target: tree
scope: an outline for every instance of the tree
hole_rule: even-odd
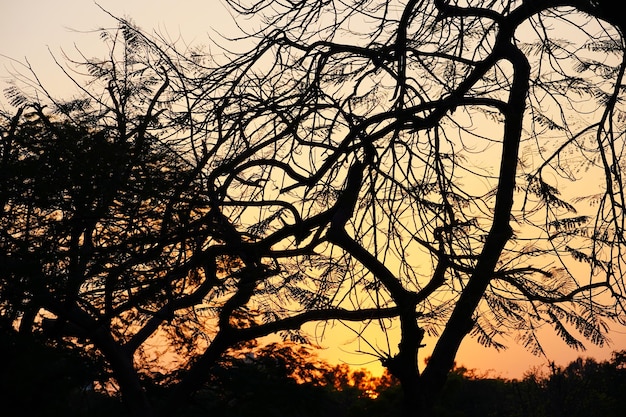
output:
[[[621,415],[624,406],[621,393],[625,387],[624,351],[613,352],[613,358],[609,361],[598,362],[591,358],[579,358],[564,367],[558,367],[552,363],[548,374],[536,371],[528,373],[522,381],[516,381],[512,385],[518,393],[519,397],[517,401],[521,410],[531,410],[537,416],[549,415],[578,416],[599,415],[614,416]]]
[[[624,322],[624,284],[622,280],[623,206],[621,167],[624,119],[620,106],[624,59],[623,23],[608,2],[568,1],[478,1],[467,4],[447,1],[250,2],[228,1],[238,13],[256,17],[260,27],[247,35],[257,46],[222,66],[207,94],[215,104],[214,135],[232,144],[229,162],[211,175],[219,199],[228,203],[241,221],[242,230],[255,230],[253,249],[276,247],[272,256],[301,257],[299,274],[311,254],[326,254],[333,262],[320,273],[320,286],[308,300],[360,308],[397,307],[401,336],[398,349],[380,353],[384,363],[404,386],[409,413],[426,413],[443,385],[460,343],[469,333],[487,347],[504,348],[504,336],[515,329],[518,341],[539,355],[543,350],[536,330],[548,324],[571,348],[584,348],[578,336],[600,345],[606,343],[607,321]],[[417,358],[426,335],[438,337],[430,360],[420,375]],[[386,321],[371,321],[385,330],[391,327]]]
[[[165,143],[150,133],[163,111],[154,107],[173,99],[167,75],[144,64],[154,57],[147,48],[141,51],[144,62],[135,59],[141,46],[129,31],[110,34],[124,38],[122,55],[126,66],[116,69],[117,39],[111,39],[111,55],[108,60],[86,63],[95,82],[105,82],[102,91],[84,90],[84,97],[62,102],[50,98],[49,106],[30,100],[15,85],[7,88],[7,95],[20,111],[6,122],[2,137],[2,229],[0,263],[2,271],[1,291],[3,316],[18,324],[21,334],[37,333],[53,340],[59,339],[89,349],[94,346],[107,362],[131,409],[150,416],[133,357],[141,353],[146,341],[163,322],[177,325],[172,311],[187,308],[194,291],[201,291],[185,265],[186,247],[197,243],[206,227],[197,224],[190,214],[202,209],[193,201],[198,191],[191,165],[183,159],[175,139]]]
[[[348,320],[395,315],[395,308],[357,310],[314,308],[283,315],[277,306],[290,309],[289,299],[306,300],[303,279],[293,277],[294,283],[281,288],[271,280],[283,273],[265,252],[250,249],[252,233],[241,233],[230,203],[216,199],[212,176],[226,165],[230,144],[212,136],[205,123],[212,106],[203,96],[212,71],[201,63],[198,56],[185,57],[161,39],[144,34],[129,22],[120,19],[118,29],[99,31],[109,53],[103,58],[80,57],[63,68],[79,88],[79,96],[63,101],[51,96],[27,63],[4,92],[16,113],[1,113],[0,196],[2,210],[0,242],[0,308],[4,328],[16,328],[23,337],[84,350],[97,363],[107,363],[99,373],[99,383],[117,386],[131,415],[148,416],[158,413],[168,415],[210,378],[210,370],[228,350],[261,336],[285,330],[285,338],[302,339],[296,330],[306,321],[340,317]],[[168,387],[167,395],[151,396],[150,390],[157,383]],[[164,379],[158,371],[163,367],[169,372],[176,364],[179,368]],[[324,256],[309,256],[320,263]]]
[[[106,358],[135,414],[152,412],[143,392],[137,357],[153,335],[167,335],[186,357],[165,411],[208,379],[208,370],[226,350],[246,340],[279,331],[298,340],[297,328],[309,321],[355,322],[355,332],[378,327],[384,335],[399,327],[399,346],[382,348],[371,341],[372,350],[404,387],[407,415],[427,415],[444,384],[462,340],[469,334],[487,347],[504,349],[508,333],[536,354],[543,352],[537,330],[548,325],[571,347],[584,349],[583,338],[600,345],[607,343],[608,322],[624,322],[622,159],[625,117],[620,108],[624,68],[624,26],[613,4],[583,0],[449,2],[376,0],[287,2],[226,0],[235,11],[259,24],[245,38],[255,46],[247,52],[206,55],[200,50],[177,51],[175,44],[147,35],[121,19],[121,32],[104,32],[112,47],[108,60],[83,62],[105,94],[84,91],[89,101],[55,102],[58,122],[12,87],[7,92],[22,112],[4,122],[2,164],[17,177],[3,177],[2,294],[3,309],[28,332],[52,322],[56,334],[88,340]],[[41,146],[65,136],[81,146],[67,148],[63,161],[85,161],[110,152],[102,166],[61,163],[60,181],[42,187],[51,175],[22,179],[20,164],[47,167],[60,159],[27,143],[41,134]],[[430,360],[421,373],[417,362],[427,336],[436,339]],[[84,137],[108,150],[84,147]]]
[[[256,350],[224,357],[211,372],[211,380],[199,392],[194,395],[191,404],[196,406],[197,412],[188,411],[188,415],[208,415],[241,416],[254,414],[261,416],[281,416],[285,415],[314,416],[324,415],[341,416],[378,415],[382,416],[397,415],[398,406],[391,401],[383,401],[378,399],[379,394],[394,397],[394,381],[387,375],[377,378],[364,370],[354,370],[346,365],[332,365],[318,358],[308,349],[292,343],[272,343]]]

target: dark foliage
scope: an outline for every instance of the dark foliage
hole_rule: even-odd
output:
[[[435,409],[435,416],[442,417],[562,417],[621,417],[626,407],[626,370],[625,351],[615,352],[611,361],[599,362],[591,358],[585,359],[580,358],[563,367],[552,366],[548,375],[535,370],[529,371],[522,380],[508,380],[477,377],[467,373],[465,368],[457,368],[450,374],[444,390]]]
[[[192,407],[186,411],[190,416],[208,414],[232,417],[253,415],[263,417],[294,416],[381,416],[399,415],[400,407],[398,386],[387,375],[377,379],[366,371],[356,371],[341,365],[333,366],[316,358],[309,350],[288,345],[272,344],[261,349],[256,349],[245,355],[230,357],[213,370],[211,381],[193,397]]]
[[[177,416],[182,417],[218,416],[227,417],[283,417],[358,417],[391,417],[401,415],[401,391],[398,382],[388,377],[376,378],[363,371],[356,371],[341,365],[331,365],[319,359],[306,348],[275,344],[230,355],[211,371],[212,379],[183,406]],[[593,359],[578,359],[563,367],[552,367],[548,375],[532,369],[521,381],[481,377],[463,367],[455,367],[434,407],[434,417],[619,417],[626,407],[626,351],[615,352],[611,361],[599,362]],[[32,338],[26,338],[3,327],[0,342],[0,356],[3,360],[0,376],[0,399],[3,405],[3,416],[66,416],[70,417],[126,415],[119,398],[106,396],[91,389],[99,368],[92,363],[92,359],[64,348],[47,346]],[[152,387],[148,392],[156,403],[167,391],[167,387]]]
[[[41,341],[31,337],[26,337],[5,326],[0,326],[0,405],[2,417],[30,416],[35,417],[78,417],[82,416],[103,417],[119,415],[124,411],[118,399],[98,392],[94,389],[94,382],[99,379],[99,373],[102,365],[96,366],[92,358],[85,357],[84,353],[76,350],[72,351],[58,346],[47,346]]]

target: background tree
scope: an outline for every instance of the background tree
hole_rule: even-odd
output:
[[[292,2],[227,0],[238,14],[253,16],[259,28],[248,33],[250,52],[207,56],[198,50],[176,51],[176,45],[146,35],[120,19],[121,31],[103,31],[112,53],[104,60],[82,60],[93,81],[79,100],[53,104],[54,118],[15,87],[6,90],[14,105],[23,109],[3,123],[3,177],[2,308],[26,332],[46,328],[67,340],[91,342],[106,359],[136,415],[152,413],[143,392],[139,358],[152,335],[167,335],[185,360],[163,412],[203,384],[211,367],[230,346],[276,331],[300,341],[299,325],[316,320],[356,321],[355,333],[374,328],[389,336],[387,347],[370,341],[371,349],[404,387],[407,414],[427,415],[444,383],[462,339],[470,333],[486,346],[502,349],[510,332],[535,354],[543,351],[537,331],[548,324],[571,347],[583,349],[582,338],[601,345],[607,342],[608,321],[624,322],[622,152],[624,115],[620,108],[624,67],[623,29],[607,2],[568,1],[481,1],[472,2],[371,0]],[[427,335],[438,340],[422,373],[417,361]],[[399,328],[399,345],[393,338],[392,329]]]
[[[15,85],[5,90],[11,103],[21,109],[6,123],[2,138],[2,229],[0,262],[2,266],[1,288],[3,315],[18,323],[21,334],[35,333],[79,345],[94,346],[106,360],[130,407],[149,416],[135,360],[144,350],[145,342],[163,322],[177,325],[174,311],[191,305],[187,299],[199,285],[185,264],[188,245],[197,245],[205,227],[196,223],[192,215],[203,208],[198,206],[193,165],[182,156],[189,152],[173,139],[166,143],[152,133],[163,122],[162,132],[173,126],[162,108],[179,97],[163,67],[163,56],[128,29],[116,31],[103,31],[103,38],[110,46],[110,55],[103,60],[85,61],[83,68],[91,78],[91,89],[82,89],[83,95],[70,101],[58,101],[50,97],[45,105],[28,97]],[[46,90],[39,86],[40,97]],[[189,319],[186,328],[194,328]]]
[[[101,364],[95,363],[88,353],[81,349],[70,351],[64,346],[48,346],[30,337],[18,334],[14,329],[1,328],[0,350],[2,366],[0,373],[0,399],[3,405],[3,416],[15,417],[27,414],[33,416],[82,416],[86,415],[101,416],[120,415],[124,410],[117,399],[94,390],[95,381],[100,381]]]
[[[280,416],[287,415],[314,416],[318,415],[349,416],[370,415],[375,416],[398,415],[401,402],[395,400],[400,397],[399,390],[392,388],[397,384],[387,374],[377,379],[364,369],[355,370],[346,365],[332,365],[316,357],[315,353],[299,344],[287,343],[272,343],[254,351],[240,352],[223,357],[212,370],[210,380],[192,398],[187,407],[189,415],[206,415],[243,416],[253,414],[261,416]],[[380,395],[391,397],[379,399]]]

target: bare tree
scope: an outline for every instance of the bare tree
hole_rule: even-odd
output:
[[[80,146],[66,147],[62,172],[3,181],[2,306],[26,332],[46,326],[75,344],[87,339],[106,359],[136,415],[154,413],[143,392],[140,357],[152,336],[165,337],[185,358],[164,412],[168,412],[206,380],[209,367],[228,349],[244,341],[275,332],[300,340],[299,327],[306,322],[340,320],[360,334],[368,327],[389,335],[399,327],[399,345],[382,347],[369,340],[372,351],[404,386],[407,415],[427,415],[451,368],[461,341],[469,334],[487,347],[503,349],[508,334],[538,355],[543,351],[537,330],[548,325],[572,348],[584,349],[583,339],[599,345],[607,344],[610,321],[624,323],[622,154],[625,114],[620,109],[624,68],[623,24],[608,2],[483,0],[474,2],[368,0],[287,2],[226,0],[233,10],[259,26],[244,36],[255,47],[244,53],[180,49],[166,39],[147,35],[120,19],[121,31],[103,32],[112,54],[104,60],[84,59],[93,81],[82,100],[53,104],[58,116],[49,116],[14,87],[6,91],[15,105],[24,109],[3,124],[3,173],[23,163],[58,169],[55,142],[64,138]],[[423,373],[417,362],[427,335],[437,340]],[[78,162],[100,160],[106,167],[82,166]],[[48,184],[53,175],[64,179]]]
[[[235,219],[241,232],[249,232],[250,248],[280,262],[283,279],[276,288],[288,289],[295,276],[314,280],[304,302],[354,309],[396,307],[401,334],[398,348],[373,350],[405,387],[408,413],[426,413],[443,384],[462,340],[469,334],[488,347],[505,349],[505,337],[513,333],[519,342],[536,354],[543,353],[537,330],[548,325],[571,347],[582,350],[584,338],[600,346],[607,342],[608,322],[624,323],[623,240],[623,184],[621,178],[624,120],[621,108],[624,61],[624,25],[608,2],[570,1],[351,1],[280,2],[228,0],[235,12],[253,17],[260,26],[246,35],[257,47],[221,66],[206,85],[205,97],[215,106],[206,126],[230,150],[221,165],[206,177],[227,217]],[[431,358],[421,374],[418,369],[418,356],[426,334],[437,339]],[[329,264],[321,270],[310,256],[323,254]],[[375,319],[370,323],[386,331],[395,323]]]

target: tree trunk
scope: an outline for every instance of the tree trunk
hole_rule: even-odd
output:
[[[500,39],[500,44],[496,46],[495,54],[501,54],[501,58],[509,60],[513,65],[513,81],[505,113],[506,118],[503,139],[502,152],[498,185],[492,225],[475,268],[467,284],[462,293],[423,373],[418,388],[425,402],[419,407],[419,417],[428,416],[447,379],[447,375],[453,366],[456,355],[463,339],[473,328],[473,316],[492,278],[502,251],[514,232],[509,223],[513,205],[519,149],[522,131],[522,125],[529,82],[530,67],[526,58],[520,50],[510,43],[511,37],[506,33]]]
[[[221,357],[227,349],[235,344],[234,340],[226,336],[223,331],[219,331],[204,354],[198,358],[176,386],[173,387],[164,404],[159,410],[158,415],[165,417],[176,415],[176,411],[189,396],[200,389],[210,376],[210,369]]]
[[[128,410],[131,416],[138,417],[154,417],[155,413],[152,405],[147,397],[136,369],[135,369],[132,356],[125,351],[122,346],[115,342],[105,329],[103,328],[96,331],[93,339],[97,347],[103,354],[112,369],[115,379],[119,385],[122,396],[122,401]]]

